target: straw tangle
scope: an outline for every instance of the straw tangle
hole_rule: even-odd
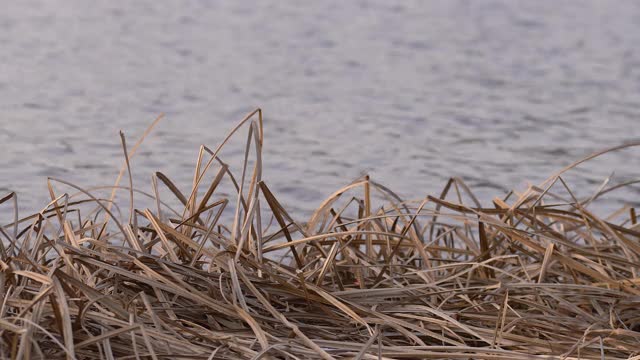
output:
[[[142,193],[134,191],[129,164],[142,139],[129,150],[122,135],[125,162],[110,197],[100,198],[78,186],[59,179],[49,179],[51,203],[39,213],[23,218],[3,219],[0,236],[0,359],[539,359],[640,359],[640,262],[640,235],[635,210],[626,207],[613,218],[599,218],[587,209],[595,199],[621,187],[604,185],[589,199],[576,199],[561,176],[582,160],[563,170],[541,185],[494,200],[490,207],[482,207],[461,179],[450,179],[440,196],[428,196],[419,201],[403,201],[389,189],[364,176],[329,196],[306,222],[295,221],[262,177],[263,115],[259,109],[247,115],[216,150],[201,147],[191,188],[185,193],[160,172],[153,176],[152,208],[134,208]],[[219,156],[222,147],[242,129],[247,129],[244,167],[235,173]],[[0,199],[0,206],[17,209],[16,194],[10,193]],[[173,210],[160,195],[169,191],[182,206]],[[223,196],[217,191],[223,182],[235,188],[235,196]],[[117,191],[131,207],[123,212],[113,202]]]

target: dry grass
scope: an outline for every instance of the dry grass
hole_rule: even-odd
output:
[[[634,210],[627,208],[617,215],[617,223],[593,215],[586,206],[596,197],[616,188],[603,186],[594,197],[579,201],[563,186],[562,171],[538,187],[494,201],[491,208],[481,208],[462,181],[452,178],[441,195],[416,202],[403,202],[389,190],[365,177],[332,194],[306,223],[296,222],[282,207],[261,177],[263,132],[260,110],[254,111],[233,132],[248,127],[247,160],[240,174],[233,174],[215,151],[202,147],[194,175],[193,188],[184,194],[161,173],[153,177],[155,209],[134,209],[128,162],[141,142],[128,149],[122,137],[126,160],[111,198],[97,199],[81,188],[61,180],[50,179],[51,203],[42,212],[23,219],[5,219],[9,224],[0,228],[0,357],[15,359],[45,358],[92,359],[139,358],[154,359],[393,359],[640,359],[640,276],[640,235]],[[114,216],[113,197],[117,188],[125,188],[133,206],[121,216]],[[169,189],[184,207],[172,212],[159,197],[161,189]],[[237,196],[225,199],[216,192],[222,182],[235,186]],[[81,193],[82,197],[56,194],[54,185]],[[3,207],[15,206],[11,193],[0,200]],[[381,208],[374,204],[379,197],[387,200]],[[120,178],[129,179],[129,185],[119,185]],[[95,210],[80,213],[89,204]]]

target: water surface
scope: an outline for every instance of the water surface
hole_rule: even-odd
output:
[[[147,189],[151,173],[160,169],[185,189],[190,183],[199,144],[215,147],[233,125],[255,106],[263,107],[266,117],[265,178],[288,209],[301,216],[307,214],[327,195],[365,172],[410,199],[439,191],[449,176],[461,176],[485,202],[511,188],[523,189],[528,182],[538,183],[559,168],[595,150],[640,138],[640,3],[633,1],[533,1],[401,1],[244,2],[228,1],[138,1],[134,2],[26,0],[4,3],[0,23],[0,187],[18,191],[23,210],[36,210],[46,203],[46,176],[60,177],[87,186],[112,183],[123,158],[118,132],[122,128],[132,143],[160,112],[167,115],[133,161],[135,185]],[[588,196],[614,171],[613,183],[638,176],[640,149],[605,156],[567,178],[581,196]],[[632,189],[612,195],[608,206],[637,202],[637,190]],[[240,163],[243,139],[222,156],[234,165]]]

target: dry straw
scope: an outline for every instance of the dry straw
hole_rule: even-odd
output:
[[[262,178],[263,115],[259,109],[248,115],[228,136],[248,127],[245,166],[235,175],[218,156],[225,142],[213,151],[202,146],[195,171],[192,189],[184,193],[160,172],[153,177],[154,209],[135,209],[129,162],[143,139],[129,148],[121,137],[126,160],[110,197],[100,198],[73,184],[58,179],[49,179],[51,202],[43,211],[25,218],[5,219],[0,231],[0,358],[12,359],[419,359],[640,359],[640,265],[640,234],[634,209],[625,208],[622,222],[596,216],[586,208],[596,198],[619,187],[604,187],[587,200],[576,199],[566,187],[561,175],[579,162],[550,177],[543,185],[494,200],[491,207],[482,207],[460,179],[450,179],[440,197],[429,196],[419,202],[405,202],[388,189],[365,177],[339,190],[322,203],[307,222],[295,222]],[[117,189],[126,189],[131,209],[118,216],[113,202]],[[171,210],[159,194],[170,190],[183,209]],[[237,196],[225,197],[217,191],[223,182],[234,187]],[[3,208],[17,207],[14,193],[0,199]],[[64,187],[69,192],[58,195],[54,187]],[[377,198],[387,199],[383,206],[376,207]],[[89,203],[95,210],[81,212]]]

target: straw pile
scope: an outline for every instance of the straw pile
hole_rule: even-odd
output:
[[[365,177],[339,190],[322,203],[307,223],[296,222],[278,201],[261,175],[263,134],[261,110],[254,111],[234,129],[248,128],[247,159],[240,174],[234,174],[217,155],[226,141],[214,152],[202,146],[195,171],[193,188],[184,194],[165,176],[157,172],[153,182],[155,209],[135,209],[131,187],[115,185],[131,196],[131,210],[122,217],[114,216],[113,197],[98,199],[85,190],[61,180],[49,179],[52,202],[41,212],[23,219],[6,219],[0,231],[0,357],[14,359],[400,359],[640,359],[640,276],[640,234],[633,209],[623,209],[626,220],[613,223],[586,210],[589,201],[617,187],[605,187],[586,201],[555,194],[554,189],[563,188],[562,173],[575,164],[548,179],[542,186],[494,200],[492,207],[481,207],[461,180],[452,178],[440,196],[404,203],[393,192]],[[158,195],[160,187],[169,189],[183,206],[178,212],[170,209]],[[129,162],[140,142],[128,150],[123,136],[125,163],[118,179],[127,177]],[[232,183],[238,195],[227,199],[216,191],[223,180]],[[53,183],[83,195],[55,194]],[[0,199],[3,207],[15,205],[14,193]],[[79,209],[89,203],[96,209],[83,214]],[[388,199],[382,206],[373,205],[376,196]],[[207,171],[214,175],[212,182],[202,182]]]

